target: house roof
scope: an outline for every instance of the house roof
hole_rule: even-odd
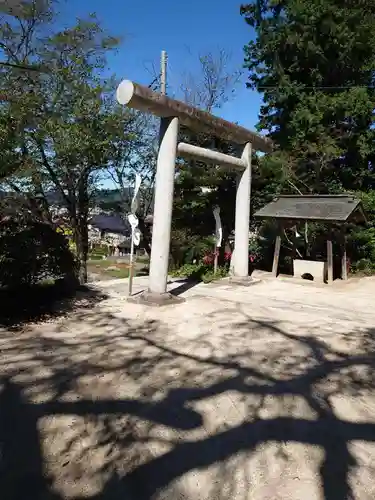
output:
[[[93,226],[101,230],[101,231],[105,231],[117,234],[128,235],[130,234],[130,225],[126,222],[118,215],[112,215],[100,214],[92,217],[89,223]]]
[[[326,222],[345,222],[350,219],[354,218],[354,214],[358,215],[360,220],[366,220],[360,200],[357,199],[351,195],[287,195],[285,196],[280,196],[256,212],[254,216],[260,218],[271,218],[289,220],[306,220]]]

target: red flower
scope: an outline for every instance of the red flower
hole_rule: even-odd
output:
[[[224,259],[226,262],[230,261],[232,254],[231,252],[225,252],[224,255]]]
[[[256,257],[253,255],[249,255],[249,259],[252,264],[254,262]]]
[[[213,263],[214,259],[213,255],[212,254],[208,254],[204,256],[203,259],[202,258],[204,264],[208,265]]]

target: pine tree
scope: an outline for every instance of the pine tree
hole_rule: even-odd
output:
[[[375,186],[374,165],[374,132],[373,128],[375,95],[374,85],[375,67],[375,0],[255,0],[241,7],[241,12],[248,24],[255,30],[256,38],[245,47],[245,63],[249,71],[249,86],[264,94],[264,104],[261,108],[258,128],[267,132],[279,148],[275,155],[279,158],[280,165],[302,192],[333,192],[341,190],[368,189]]]

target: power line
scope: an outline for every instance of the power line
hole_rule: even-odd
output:
[[[308,89],[309,90],[326,90],[330,89],[337,90],[345,90],[354,88],[375,89],[375,85],[359,85],[337,86],[304,86],[304,85],[300,87],[300,90]],[[277,86],[262,86],[257,90],[261,91],[263,89],[278,89],[281,87]]]

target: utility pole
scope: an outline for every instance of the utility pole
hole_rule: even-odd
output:
[[[170,246],[171,223],[172,213],[174,182],[178,132],[179,126],[179,121],[177,117],[160,118],[159,139],[159,147],[155,180],[154,196],[152,242],[151,247],[149,282],[148,292],[150,301],[154,296],[157,302],[160,297],[166,297],[172,300],[173,298],[170,294],[166,293],[167,287],[168,269]],[[164,50],[161,52],[160,85],[160,94],[165,96],[167,92],[167,54]]]
[[[132,289],[134,270],[134,243],[135,230],[138,226],[138,220],[135,213],[132,213],[128,219],[132,227],[131,246],[130,254],[128,290],[128,296],[131,297],[132,293]],[[162,95],[166,95],[167,81],[167,55],[166,51],[162,50],[161,53],[160,81],[160,92]],[[164,135],[167,121],[166,123],[162,118],[160,123],[159,138],[159,149],[160,145],[161,139]],[[140,181],[137,189],[137,179],[136,184],[133,201],[135,200],[139,189]]]
[[[166,95],[167,83],[167,54],[165,50],[162,50],[161,55],[161,63],[160,84],[160,92],[162,95]]]

